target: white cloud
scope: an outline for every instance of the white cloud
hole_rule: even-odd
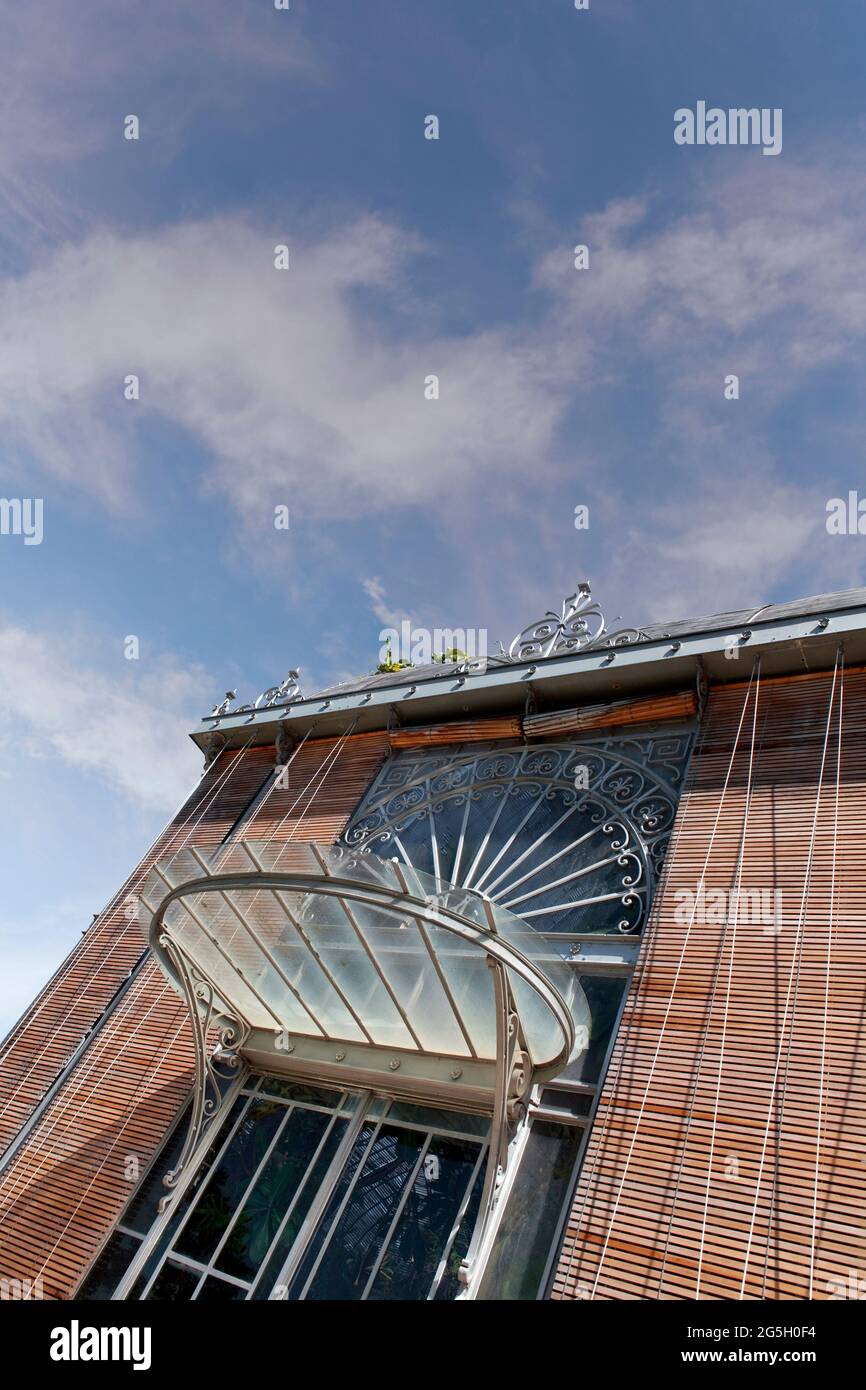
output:
[[[840,358],[866,338],[866,292],[860,262],[866,227],[866,179],[861,160],[840,168],[817,157],[810,163],[788,160],[769,174],[753,161],[721,177],[706,176],[692,190],[691,207],[673,219],[660,217],[652,199],[621,199],[587,220],[581,234],[591,249],[591,270],[573,273],[561,252],[548,253],[537,268],[536,283],[558,296],[560,331],[570,326],[597,336],[601,344],[649,360],[674,377],[686,367],[694,350],[748,352],[750,370],[764,390],[774,385],[781,391],[790,390],[813,368]]]
[[[173,155],[194,118],[230,110],[234,121],[246,120],[244,77],[282,75],[316,80],[322,75],[319,60],[306,37],[302,15],[277,13],[271,6],[238,6],[237,0],[208,0],[208,4],[178,4],[178,0],[89,0],[86,5],[69,4],[67,0],[40,0],[39,5],[5,5],[0,35],[0,200],[8,217],[3,234],[29,251],[41,241],[49,245],[58,235],[80,234],[88,222],[87,208],[70,189],[70,171],[79,162],[121,145],[122,119],[130,111],[141,116],[144,138]]]
[[[758,482],[772,494],[785,485],[767,442],[777,406],[802,388],[817,369],[861,359],[866,338],[866,292],[860,284],[858,248],[866,241],[866,180],[858,169],[779,162],[770,175],[753,164],[695,189],[689,210],[667,218],[641,198],[614,202],[588,220],[582,234],[591,247],[591,270],[573,271],[567,244],[539,259],[534,287],[546,298],[535,321],[448,336],[413,298],[411,262],[425,250],[413,235],[376,217],[364,217],[315,238],[296,227],[228,218],[172,226],[138,235],[104,232],[68,246],[28,274],[0,284],[0,436],[8,452],[31,455],[48,473],[120,510],[133,504],[139,424],[156,413],[183,427],[207,451],[202,483],[225,494],[263,553],[262,520],[286,500],[304,516],[355,519],[416,509],[461,532],[461,516],[478,516],[490,496],[524,514],[530,489],[555,482],[567,410],[581,407],[568,465],[573,478],[589,484],[587,459],[597,458],[613,503],[620,506],[642,464],[636,459],[605,475],[609,422],[597,429],[590,414],[598,387],[623,384],[635,369],[646,383],[640,421],[631,422],[627,401],[615,425],[638,435],[644,468],[668,484],[685,541],[701,524],[701,482],[732,474],[731,410],[748,411],[746,434],[752,456],[762,456]],[[789,551],[764,544],[760,528],[743,528],[741,549],[755,547],[751,576],[762,587],[784,573]],[[643,554],[673,564],[658,538],[669,534],[664,524],[642,537]],[[723,375],[739,372],[744,399],[734,407],[721,405]],[[122,401],[121,380],[131,370],[141,376],[141,402]],[[273,246],[289,242],[293,265],[287,273],[273,269]],[[424,400],[424,378],[440,376],[441,400]],[[394,615],[385,595],[368,592],[383,613]],[[745,583],[746,568],[737,563],[729,577]]]
[[[640,525],[625,526],[604,586],[632,621],[639,606],[641,619],[662,622],[761,604],[782,580],[788,584],[789,596],[854,587],[860,583],[859,551],[826,533],[826,488],[810,484],[800,485],[779,480],[763,460],[752,459],[717,479],[699,476],[674,499],[649,507],[641,514]]]
[[[251,525],[260,523],[263,502],[291,497],[307,513],[350,518],[391,508],[436,506],[437,515],[496,484],[535,479],[545,469],[568,404],[637,363],[658,378],[658,424],[690,442],[699,439],[708,403],[719,401],[722,371],[740,371],[750,399],[770,408],[818,366],[861,352],[866,333],[866,292],[859,280],[859,248],[866,239],[866,178],[790,166],[770,180],[745,172],[699,190],[692,210],[658,228],[640,199],[614,203],[586,223],[592,268],[576,273],[564,247],[540,259],[536,280],[551,302],[540,322],[449,337],[402,313],[417,239],[380,219],[365,217],[314,240],[289,227],[227,219],[179,225],[135,237],[107,231],[68,246],[31,273],[0,285],[0,426],[8,448],[31,453],[56,477],[77,482],[114,507],[127,506],[134,473],[135,423],[155,411],[189,430],[212,454],[210,478]],[[131,370],[140,375],[142,398],[136,405],[122,402],[122,379]],[[291,246],[292,269],[275,271],[272,248],[285,238]],[[440,400],[425,400],[424,380],[431,373],[440,377]]]
[[[372,577],[362,580],[362,587],[371,602],[371,607],[375,617],[386,627],[399,628],[401,621],[409,618],[409,614],[401,608],[393,608],[389,605],[385,588],[378,578]]]
[[[416,241],[377,219],[366,218],[315,243],[291,236],[290,230],[227,220],[180,226],[137,238],[105,233],[65,250],[39,269],[0,287],[0,429],[18,450],[29,450],[56,476],[77,481],[112,505],[121,505],[134,467],[130,421],[156,411],[190,429],[214,455],[214,479],[245,517],[260,519],[263,496],[282,500],[287,490],[308,512],[348,517],[385,507],[436,502],[440,509],[493,474],[518,474],[545,453],[559,413],[544,366],[544,354],[493,331],[458,339],[384,331],[357,306],[356,293],[396,289]],[[141,402],[123,402],[122,382],[128,371],[141,376]],[[292,269],[274,270],[273,249],[286,235],[291,244]],[[423,382],[430,372],[441,376],[441,399],[426,401]]]
[[[31,756],[59,758],[65,765],[93,774],[141,807],[173,811],[195,784],[201,771],[201,756],[188,739],[188,731],[197,723],[212,685],[200,668],[183,669],[171,656],[127,663],[119,641],[116,645],[116,669],[109,669],[107,657],[97,666],[93,646],[77,641],[0,621],[0,718],[20,733]]]

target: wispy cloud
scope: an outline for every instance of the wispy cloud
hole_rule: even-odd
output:
[[[794,576],[790,597],[815,589],[848,587],[859,583],[856,556],[825,533],[825,492],[819,485],[784,483],[754,458],[742,462],[721,478],[699,477],[676,500],[650,507],[643,513],[639,532],[633,523],[623,528],[622,542],[607,572],[611,591],[627,608],[630,618],[639,607],[641,620],[663,621],[718,612],[762,602],[783,576]],[[635,584],[635,556],[640,554],[640,585]],[[803,556],[809,557],[809,578],[803,579]]]
[[[537,268],[536,283],[557,297],[559,330],[591,331],[601,346],[653,361],[669,378],[682,373],[689,352],[709,348],[711,365],[724,351],[744,354],[751,381],[772,392],[793,392],[802,376],[820,365],[839,360],[856,345],[861,354],[866,340],[866,293],[858,255],[866,229],[866,174],[861,161],[841,167],[816,155],[813,162],[789,160],[769,178],[758,167],[745,165],[720,177],[703,176],[694,189],[689,208],[670,220],[646,198],[618,200],[586,220],[582,235],[592,254],[590,272],[564,273],[568,258],[560,251],[548,253]]]
[[[196,117],[232,111],[238,120],[245,120],[245,78],[290,75],[317,80],[321,75],[320,61],[307,37],[301,15],[274,11],[273,6],[238,6],[235,0],[208,0],[207,6],[175,0],[89,0],[87,5],[70,5],[64,0],[44,0],[38,5],[5,5],[0,21],[0,205],[6,214],[3,236],[24,252],[56,242],[59,237],[81,234],[91,222],[86,205],[70,191],[70,173],[82,162],[122,147],[122,121],[129,112],[139,115],[150,147],[161,147],[167,157],[175,155]]]
[[[388,601],[385,587],[378,578],[373,577],[362,580],[362,588],[369,598],[374,615],[385,627],[398,628],[402,620],[409,618],[409,614],[404,609],[392,607]]]
[[[383,327],[355,301],[359,291],[394,297],[417,241],[378,219],[365,218],[316,242],[290,236],[292,269],[274,269],[274,249],[286,232],[228,219],[177,227],[137,238],[103,233],[52,258],[49,265],[0,287],[0,429],[57,477],[73,478],[107,502],[119,504],[133,471],[132,420],[160,413],[191,431],[213,455],[212,478],[244,517],[261,520],[263,501],[283,502],[288,487],[310,514],[350,517],[386,506],[422,505],[453,489],[472,490],[494,471],[518,474],[528,459],[543,456],[559,413],[543,371],[543,357],[496,330],[450,339]],[[129,371],[141,378],[141,401],[124,404],[121,384]],[[440,400],[425,400],[425,379],[433,373],[440,377]]]
[[[0,620],[0,719],[20,731],[19,737],[32,757],[60,759],[68,767],[91,773],[141,807],[168,811],[175,808],[195,784],[201,769],[201,756],[187,738],[214,686],[201,669],[186,668],[169,654],[138,661],[125,661],[120,639],[111,652],[106,644],[26,628]]]
[[[731,409],[721,400],[724,374],[740,374],[752,455],[768,493],[812,506],[807,482],[784,476],[762,434],[782,404],[793,399],[814,373],[862,361],[866,344],[866,294],[859,272],[859,247],[866,242],[866,176],[859,168],[789,162],[769,179],[746,164],[720,181],[698,183],[687,209],[667,218],[644,199],[618,200],[588,219],[582,234],[590,248],[590,270],[574,271],[568,245],[539,256],[530,316],[509,324],[490,324],[459,335],[437,332],[434,305],[425,320],[411,294],[412,263],[425,249],[411,231],[370,215],[315,236],[303,228],[228,218],[171,226],[134,237],[114,231],[91,235],[28,273],[0,284],[0,439],[55,477],[122,509],[134,493],[137,427],[157,415],[179,425],[205,449],[202,485],[220,491],[255,537],[277,504],[290,502],[308,517],[354,520],[387,512],[443,515],[455,497],[467,516],[494,490],[517,515],[540,484],[554,485],[564,466],[560,445],[569,412],[578,410],[579,448],[570,450],[569,477],[580,481],[590,459],[610,453],[611,431],[591,418],[599,394],[637,372],[646,385],[640,426],[632,424],[632,446],[646,451],[659,479],[678,472],[677,494],[699,532],[708,478],[731,471]],[[788,549],[763,545],[760,530],[742,530],[730,573],[743,579],[745,548],[754,546],[754,582],[771,583],[792,560]],[[643,528],[643,556],[670,563],[664,525]],[[141,401],[124,403],[121,382],[128,371],[141,378]],[[291,269],[275,270],[272,249],[281,240],[290,245]],[[439,377],[440,399],[425,400],[425,379]],[[634,459],[627,472],[639,487],[642,471]]]

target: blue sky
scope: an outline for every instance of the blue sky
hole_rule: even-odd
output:
[[[185,733],[230,685],[249,698],[299,664],[306,690],[374,669],[381,628],[406,616],[426,627],[484,628],[505,642],[588,576],[608,615],[639,624],[860,584],[863,538],[826,535],[826,500],[862,485],[866,325],[865,10],[860,1],[742,0],[715,7],[688,0],[593,0],[585,13],[563,0],[294,0],[286,13],[267,0],[102,0],[22,6],[2,0],[0,21],[0,496],[44,499],[43,543],[0,535],[0,1028],[10,1023],[137,860],[196,778],[200,762]],[[783,152],[773,159],[752,147],[676,146],[673,111],[698,103],[783,109]],[[290,270],[274,270],[273,247],[290,246]],[[590,246],[589,270],[573,269],[575,244]],[[123,399],[126,374],[140,376],[140,400]],[[139,116],[140,140],[123,140],[126,115]],[[728,373],[740,376],[740,400],[723,399]],[[589,530],[573,528],[575,505],[590,506]],[[275,506],[290,507],[289,531],[274,530]],[[423,399],[428,374],[440,376],[440,400]],[[424,140],[427,115],[439,116],[440,140]],[[124,637],[139,637],[140,659],[124,659]]]

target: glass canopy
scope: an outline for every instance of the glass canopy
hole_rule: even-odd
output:
[[[488,1065],[473,1072],[493,1070],[502,1038],[494,973],[502,973],[518,1018],[534,1080],[557,1074],[587,1043],[591,1015],[575,972],[540,934],[503,907],[466,888],[451,888],[411,866],[339,846],[293,845],[236,840],[209,851],[193,846],[154,866],[141,893],[141,924],[163,970],[200,1014],[210,1009],[209,1022],[226,1023],[241,1053],[269,1047],[288,1056],[306,1039],[334,1057],[334,1043],[351,1049],[349,1063],[387,1050],[393,1071],[414,1056]]]

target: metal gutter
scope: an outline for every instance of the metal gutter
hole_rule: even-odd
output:
[[[707,630],[610,649],[600,649],[528,663],[492,666],[482,673],[414,680],[409,670],[406,681],[366,690],[349,690],[240,713],[206,717],[190,736],[202,749],[213,731],[225,736],[229,748],[251,739],[254,745],[273,742],[280,723],[296,738],[315,726],[316,738],[343,733],[347,715],[356,718],[355,733],[384,729],[396,717],[400,723],[436,722],[470,713],[475,717],[506,710],[524,710],[528,694],[550,709],[569,700],[589,702],[687,686],[696,680],[699,666],[714,683],[741,679],[751,666],[751,655],[762,654],[764,676],[800,673],[832,666],[836,645],[844,636],[847,662],[866,662],[866,606],[758,622],[746,628],[736,624],[724,629]]]

